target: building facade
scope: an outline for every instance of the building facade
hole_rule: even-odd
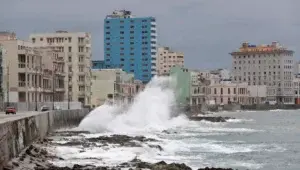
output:
[[[39,103],[46,102],[64,101],[64,73],[62,69],[63,65],[57,64],[61,61],[59,57],[59,53],[54,50],[47,48],[42,48],[36,47],[30,42],[19,40],[17,38],[13,39],[11,35],[7,35],[9,38],[5,40],[3,37],[6,35],[0,35],[2,39],[0,43],[5,50],[5,55],[3,58],[3,79],[5,83],[2,84],[4,95],[4,101],[9,104],[10,103],[28,103],[28,109],[31,110],[29,104],[39,102]],[[58,69],[54,72],[54,68]],[[57,81],[57,85],[61,86],[55,86]]]
[[[132,80],[134,79],[127,81],[123,81],[116,83],[117,88],[118,86],[116,93],[117,99],[120,103],[125,104],[129,104],[133,102],[134,101],[134,97],[144,90],[145,86],[140,80]]]
[[[154,75],[156,75],[157,35],[156,28],[156,19],[153,17],[136,17],[132,16],[130,11],[121,10],[123,11],[114,11],[111,15],[107,15],[104,21],[104,50],[105,68],[120,68],[129,73],[134,73],[135,79],[140,80],[145,83],[149,82]]]
[[[120,69],[105,69],[99,70],[93,69],[92,72],[92,88],[91,86],[92,92],[92,97],[91,104],[92,102],[92,107],[96,107],[101,105],[105,103],[108,99],[114,100],[119,97],[117,96],[116,96],[118,91],[120,91],[120,86],[119,88],[118,84],[124,82],[129,82],[134,80],[134,76],[133,74],[129,74],[125,72]]]
[[[105,65],[104,60],[93,60],[92,63],[92,69],[104,69],[105,67]]]
[[[184,54],[181,52],[175,52],[171,51],[169,47],[160,47],[158,48],[157,63],[157,74],[161,76],[169,76],[170,74],[170,68],[175,66],[184,67]]]
[[[63,53],[64,69],[67,76],[64,77],[64,82],[69,85],[65,86],[65,90],[68,94],[65,94],[65,100],[72,101],[78,101],[82,103],[87,106],[90,106],[91,102],[91,69],[92,65],[91,60],[92,55],[91,48],[91,34],[84,32],[73,32],[61,31],[57,31],[54,33],[46,33],[30,34],[30,40],[35,47],[49,47],[54,50],[56,50]]]
[[[267,95],[266,86],[264,85],[255,85],[257,86],[249,85],[246,82],[242,83],[233,83],[230,81],[222,81],[219,83],[212,84],[208,87],[210,88],[209,92],[207,96],[208,100],[207,104],[211,104],[224,105],[232,103],[237,103],[243,105],[259,104],[263,104],[265,102]]]
[[[245,41],[239,49],[230,53],[232,57],[232,72],[233,82],[238,83],[246,82],[249,85],[267,85],[267,101],[275,101],[278,103],[282,103],[289,104],[294,103],[293,78],[294,68],[294,62],[293,51],[281,46],[278,42],[273,42],[269,45],[252,45],[246,42]]]

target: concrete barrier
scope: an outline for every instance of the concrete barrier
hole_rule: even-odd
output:
[[[83,118],[90,112],[86,109],[81,110],[61,110],[39,113],[33,116],[30,116],[12,119],[0,123],[0,170],[3,168],[10,159],[17,156],[23,149],[31,144],[36,140],[45,138],[49,132],[61,128],[73,127],[78,125]]]

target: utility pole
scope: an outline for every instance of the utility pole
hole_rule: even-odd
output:
[[[35,111],[38,111],[37,96],[37,92],[38,94],[37,90],[38,92],[37,80],[38,75],[37,77],[38,69],[38,68],[36,65],[35,70],[36,71],[35,74],[36,72],[35,77],[35,84],[34,82],[35,86]]]
[[[70,94],[69,85],[70,81],[69,76],[70,71],[68,69],[68,72],[67,77],[68,75],[67,80],[67,90],[68,104],[68,110],[70,110]]]
[[[53,103],[53,111],[55,108],[55,102],[54,97],[55,99],[55,79],[56,69],[54,69],[53,72],[53,90],[52,97],[53,101],[52,99]]]
[[[9,68],[9,64],[7,67],[7,107],[11,106],[10,105],[9,92],[10,85],[9,84],[9,75],[10,77],[9,71],[10,73]]]

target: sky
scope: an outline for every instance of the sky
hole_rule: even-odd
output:
[[[268,44],[274,41],[278,41],[285,46],[295,51],[296,60],[300,60],[300,0],[50,0],[0,0],[0,31],[14,31],[19,39],[28,40],[29,33],[53,32],[57,30],[78,31],[91,32],[93,41],[92,40],[93,59],[103,59],[103,23],[105,16],[115,10],[122,9],[130,10],[136,16],[152,16],[156,17],[158,34],[158,44],[162,46],[168,46],[175,51],[182,51],[185,55],[185,63],[186,67],[196,69],[231,68],[231,57],[229,53],[238,48],[242,42],[247,41],[253,44]]]

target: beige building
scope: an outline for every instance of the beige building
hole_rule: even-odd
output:
[[[4,101],[11,103],[27,103],[28,110],[34,110],[30,104],[36,102],[47,102],[60,101],[64,101],[64,73],[62,57],[60,53],[54,50],[47,48],[37,48],[30,42],[23,41],[17,39],[14,33],[5,32],[5,33],[0,34],[0,43],[5,52],[3,56],[3,82]],[[55,75],[53,71],[56,67]]]
[[[233,81],[237,83],[245,82],[249,85],[267,85],[267,101],[275,101],[279,103],[283,103],[288,104],[294,103],[293,77],[294,69],[294,58],[293,56],[294,52],[282,46],[278,42],[274,42],[270,45],[252,45],[246,42],[238,49],[231,53],[232,57],[232,71]]]
[[[175,66],[184,67],[184,54],[181,52],[174,52],[168,47],[160,47],[158,48],[157,61],[157,75],[162,76],[166,76],[170,75],[170,68]]]
[[[105,103],[108,99],[112,99],[113,100],[117,97],[116,94],[118,90],[119,89],[118,84],[122,82],[134,81],[134,76],[133,74],[129,74],[125,72],[120,69],[102,69],[100,70],[92,70],[92,84],[91,88],[92,92],[92,96],[91,101],[92,107],[96,107],[101,105]]]
[[[221,81],[220,83],[216,84],[212,84],[209,86],[210,90],[209,89],[210,93],[207,95],[208,99],[208,104],[219,104],[217,105],[223,104],[238,103],[244,105],[255,104],[259,104],[264,103],[267,96],[266,91],[266,86],[264,85],[260,85],[252,86],[247,84],[249,83],[233,83],[229,81]]]
[[[81,32],[76,32],[58,31],[54,33],[48,33],[30,34],[30,40],[34,46],[39,47],[49,47],[54,50],[56,50],[63,53],[63,59],[65,64],[64,68],[68,76],[65,76],[64,82],[69,85],[64,87],[67,92],[65,100],[74,101],[78,101],[86,105],[90,105],[91,103],[91,48],[91,36],[89,33]]]

